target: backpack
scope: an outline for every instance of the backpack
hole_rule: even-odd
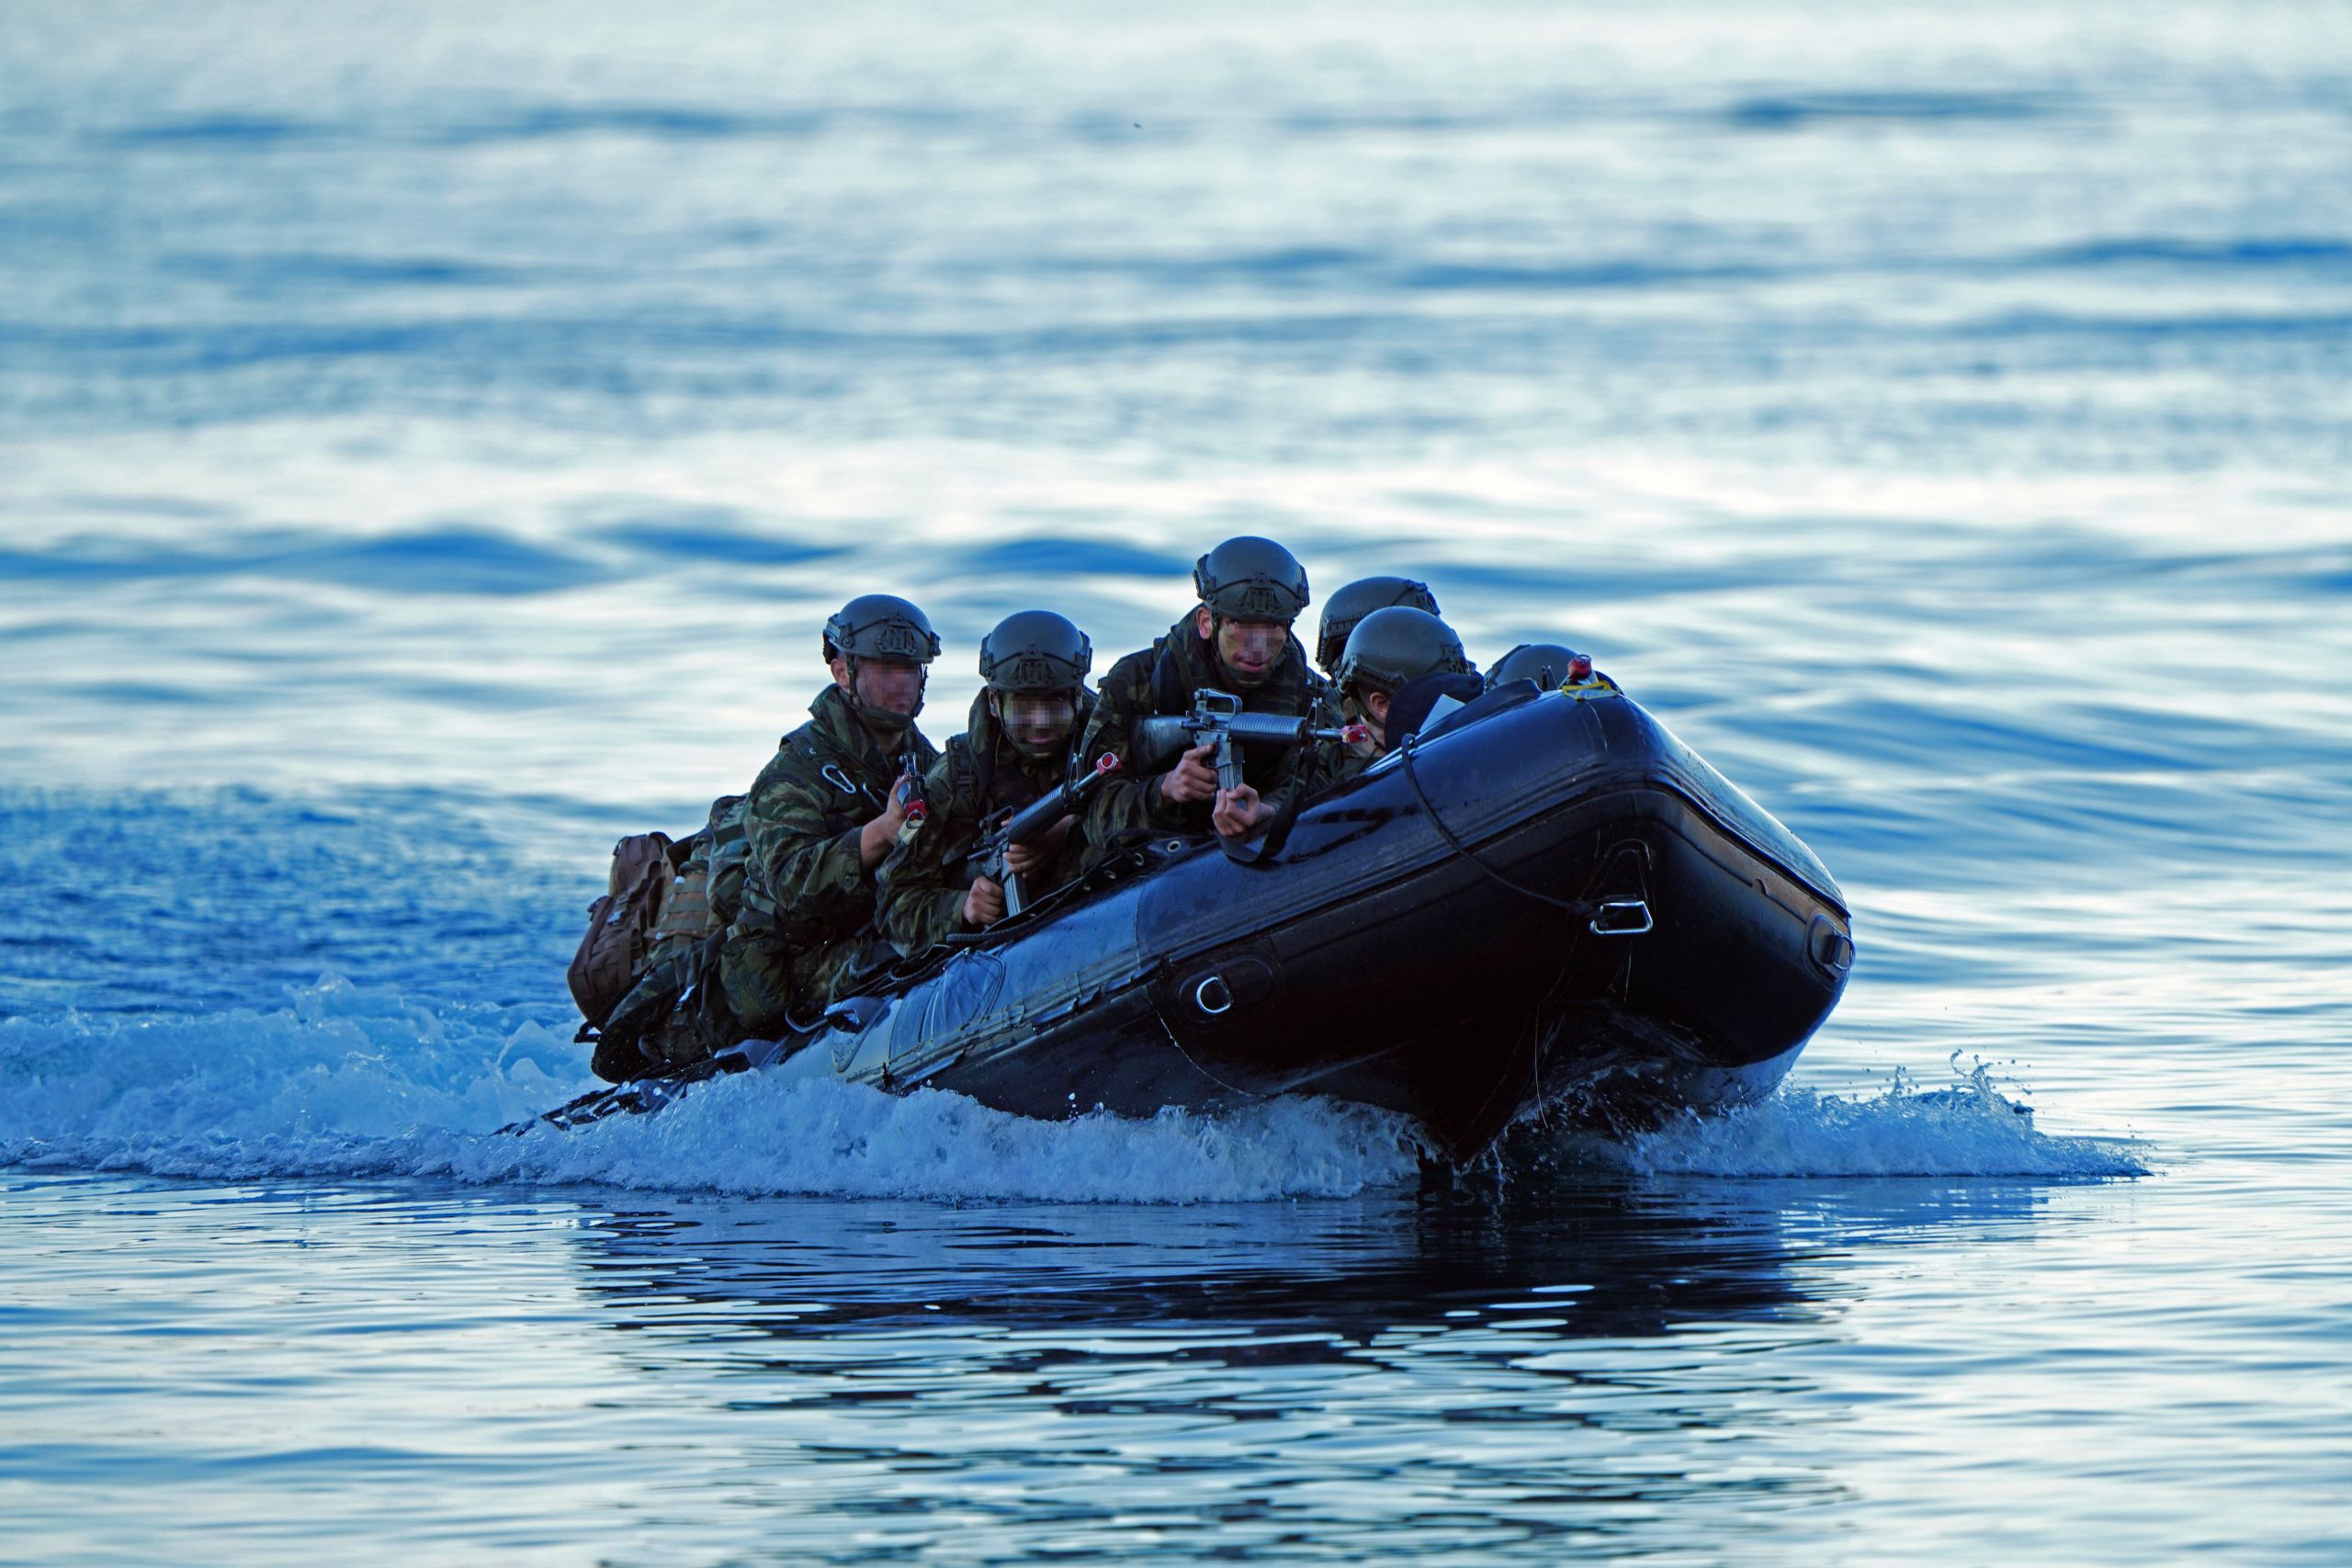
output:
[[[675,873],[671,855],[674,841],[659,831],[625,837],[616,843],[606,894],[589,906],[589,923],[567,971],[568,984],[584,1019],[583,1033],[602,1024],[634,983],[644,965]]]
[[[575,1038],[596,1045],[592,1069],[610,1081],[620,1082],[702,1059],[742,1036],[716,976],[719,945],[739,909],[748,840],[743,819],[746,796],[729,795],[713,801],[706,826],[683,840],[671,842],[659,833],[640,836],[666,843],[665,863],[675,867],[663,897],[642,908],[650,911],[628,946],[628,971],[605,1003],[601,1015],[591,1015],[576,978],[573,990],[589,1020]],[[621,878],[621,853],[639,840],[624,840],[616,852],[616,882]],[[602,931],[592,909],[591,940]]]

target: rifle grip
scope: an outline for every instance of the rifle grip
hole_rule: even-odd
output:
[[[1219,733],[1216,741],[1216,760],[1220,790],[1229,791],[1240,788],[1243,783],[1242,768],[1238,747],[1228,733]]]

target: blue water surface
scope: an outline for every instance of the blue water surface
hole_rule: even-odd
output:
[[[322,1556],[567,1562],[1296,1559],[2339,1562],[2352,1537],[2352,21],[2320,6],[1727,5],[799,10],[746,4],[339,6],[95,1],[0,11],[0,1562],[316,1562]],[[820,685],[816,628],[854,592],[908,593],[945,637],[925,727],[953,729],[988,626],[1036,602],[1079,618],[1107,664],[1185,610],[1192,558],[1236,531],[1283,538],[1321,591],[1373,571],[1425,578],[1482,661],[1525,639],[1574,643],[1822,853],[1853,902],[1860,959],[1849,994],[1777,1097],[1744,1113],[1614,1140],[1529,1127],[1461,1181],[1426,1180],[1408,1123],[1316,1100],[1222,1116],[1023,1122],[948,1095],[725,1081],[656,1117],[514,1139],[495,1130],[589,1087],[561,970],[618,833],[686,827],[752,775]]]

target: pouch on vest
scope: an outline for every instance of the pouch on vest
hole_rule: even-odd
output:
[[[588,926],[567,972],[567,981],[589,1030],[600,1025],[628,991],[647,959],[674,873],[670,855],[673,840],[659,831],[625,837],[616,842],[606,894],[590,906]]]
[[[681,958],[698,950],[708,936],[730,925],[740,905],[743,863],[749,846],[743,821],[744,795],[729,795],[713,802],[707,825],[672,853],[683,861],[652,934],[654,961]]]

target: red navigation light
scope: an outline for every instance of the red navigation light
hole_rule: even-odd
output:
[[[1570,679],[1577,682],[1583,682],[1590,679],[1592,674],[1592,663],[1589,656],[1583,654],[1573,654],[1568,667]]]

